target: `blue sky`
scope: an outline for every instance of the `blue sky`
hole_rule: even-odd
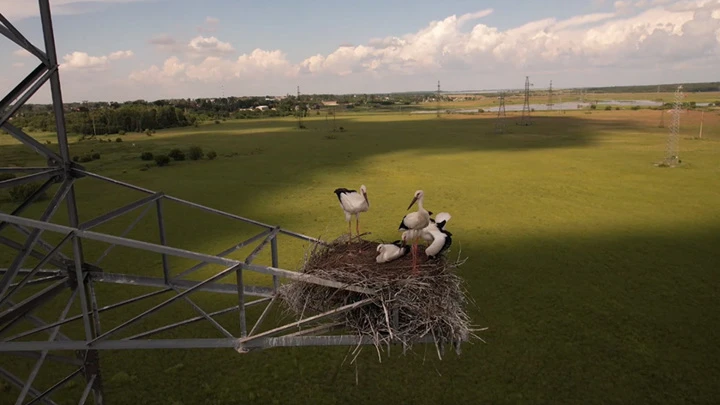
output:
[[[292,93],[298,84],[305,93],[345,93],[420,90],[432,89],[438,79],[447,90],[521,87],[527,74],[536,87],[545,87],[552,78],[555,87],[717,80],[716,70],[720,57],[720,0],[669,0],[483,1],[367,1],[361,2],[278,1],[268,2],[157,0],[51,0],[65,101],[219,96],[223,90],[226,95],[279,94]],[[36,1],[0,0],[0,11],[37,46],[43,48]],[[6,92],[34,67],[32,58],[15,53],[17,46],[0,37],[0,54],[6,62],[0,66],[0,91]],[[42,89],[31,101],[46,102],[50,93]]]

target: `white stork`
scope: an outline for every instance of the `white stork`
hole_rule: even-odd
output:
[[[451,218],[450,214],[446,212],[438,213],[435,219],[430,218],[430,224],[421,231],[421,235],[422,239],[429,243],[433,242],[436,234],[442,232],[443,228]],[[429,213],[432,215],[432,212]]]
[[[441,213],[438,213],[435,219],[430,218],[430,223],[420,231],[405,231],[403,234],[403,241],[415,235],[418,235],[429,244],[425,250],[426,255],[431,259],[435,257],[440,253],[448,249],[452,242],[452,233],[443,229],[451,218],[450,214],[446,212]],[[431,211],[429,215],[433,215]]]
[[[449,248],[452,242],[452,233],[439,227],[437,231],[433,230],[429,232],[433,237],[433,241],[425,250],[426,254],[429,259],[433,259],[439,254]]]
[[[348,222],[348,228],[350,236],[352,236],[351,229],[351,223],[352,215],[355,215],[356,219],[356,230],[359,236],[360,233],[359,228],[359,213],[369,211],[369,201],[367,195],[367,190],[365,185],[361,185],[359,194],[356,190],[352,190],[345,188],[336,188],[334,191],[344,212],[346,221]]]
[[[414,195],[414,197],[407,209],[409,210],[417,201],[418,205],[418,211],[410,213],[404,216],[398,230],[403,231],[403,230],[408,231],[407,237],[411,238],[412,242],[413,264],[413,272],[417,274],[417,249],[418,239],[422,236],[422,231],[430,222],[430,215],[428,211],[424,209],[423,205],[424,197],[424,192],[421,190],[417,190]]]
[[[384,263],[392,261],[404,256],[410,251],[410,246],[402,245],[402,241],[398,240],[390,244],[379,244],[376,249],[379,254],[376,258],[376,263]]]

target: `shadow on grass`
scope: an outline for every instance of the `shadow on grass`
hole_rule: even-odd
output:
[[[159,403],[206,403],[229,404],[252,402],[318,404],[363,403],[463,404],[468,403],[579,403],[590,404],[623,403],[711,404],[720,394],[720,386],[714,383],[720,375],[719,356],[720,314],[717,310],[720,225],[708,226],[690,233],[663,229],[633,234],[571,234],[499,240],[492,236],[470,231],[464,238],[473,241],[472,248],[463,252],[472,259],[460,270],[478,307],[471,310],[475,324],[491,328],[480,335],[488,342],[464,346],[461,357],[450,353],[440,362],[432,346],[419,346],[404,358],[399,347],[392,347],[390,357],[379,363],[373,348],[364,348],[357,365],[341,364],[349,348],[287,348],[240,355],[230,349],[103,352],[106,399],[114,404]],[[0,403],[10,402],[10,391],[0,394]],[[179,315],[194,316],[191,308],[180,308]],[[182,332],[192,336],[194,327]]]
[[[191,127],[160,131],[151,138],[139,133],[121,136],[126,142],[119,143],[88,140],[81,142],[73,142],[78,138],[71,135],[71,155],[81,155],[90,151],[122,152],[139,155],[142,149],[167,150],[177,144],[234,144],[238,146],[255,144],[261,146],[287,148],[297,154],[302,151],[296,148],[322,140],[324,148],[353,151],[353,161],[379,154],[399,152],[434,153],[453,153],[459,151],[476,151],[546,149],[592,146],[596,138],[606,132],[626,128],[646,128],[638,122],[622,120],[616,121],[587,118],[578,116],[534,116],[532,126],[515,125],[517,117],[507,118],[506,133],[500,134],[495,133],[495,117],[491,115],[459,117],[455,116],[438,119],[426,117],[390,115],[386,116],[376,115],[368,116],[379,120],[367,119],[361,115],[346,115],[337,119],[335,126],[345,128],[344,132],[332,132],[333,122],[311,117],[305,120],[308,130],[297,130],[293,120],[288,118],[255,120],[229,121],[219,125],[204,125],[198,128]],[[22,145],[0,145],[3,164],[25,164],[29,161],[41,161],[34,152]],[[333,134],[341,141],[334,145],[324,136]],[[98,138],[114,140],[118,135],[98,136]],[[56,150],[58,146],[54,142],[49,148]],[[169,132],[177,136],[163,137]],[[358,142],[368,146],[359,148]]]
[[[356,387],[354,366],[340,366],[347,349],[341,348],[280,349],[241,356],[230,350],[143,351],[103,354],[108,401],[121,404],[150,402],[215,403],[229,404],[246,402],[327,404],[342,403],[567,403],[712,402],[720,393],[712,382],[720,373],[717,364],[718,314],[715,310],[720,226],[688,233],[660,230],[643,234],[581,234],[518,238],[508,231],[500,235],[480,233],[473,223],[457,222],[464,245],[473,244],[462,252],[472,258],[461,271],[479,308],[472,312],[476,324],[491,327],[483,336],[489,343],[465,346],[463,355],[438,362],[433,347],[421,348],[411,357],[397,357],[400,348],[393,348],[393,357],[379,365],[373,350],[365,349],[359,360],[359,383]],[[500,135],[492,133],[493,119],[421,120],[374,122],[357,119],[337,120],[349,130],[327,140],[323,122],[313,122],[311,131],[294,131],[289,120],[287,132],[234,135],[196,134],[135,140],[139,146],[133,150],[126,144],[73,144],[74,155],[94,147],[103,151],[103,159],[87,164],[89,170],[243,215],[246,208],[259,204],[255,187],[267,195],[290,191],[324,173],[346,173],[355,180],[361,160],[406,153],[446,156],[454,160],[437,162],[447,174],[467,168],[465,159],[454,154],[471,151],[556,150],[591,147],[601,135],[636,124],[564,118],[538,118],[532,127],[509,126],[515,133]],[[139,150],[160,151],[195,144],[214,149],[221,155],[216,162],[173,162],[170,167],[137,171]],[[207,239],[236,241],[239,233],[232,224],[218,225],[210,233],[190,230],[202,221],[182,216],[171,223],[174,246],[196,248],[207,245]],[[78,187],[84,221],[115,207],[128,197],[111,194],[119,189],[81,181]],[[266,207],[260,219],[275,224],[306,224],[278,207]],[[413,169],[410,157],[390,157],[396,170]],[[128,254],[117,261],[118,265],[145,267]],[[195,316],[191,308],[173,308],[178,319]],[[142,328],[161,326],[163,319],[147,320]],[[287,203],[291,212],[302,205],[289,196]],[[13,146],[3,146],[0,153],[14,158]],[[175,337],[194,336],[199,327],[186,330]],[[332,204],[331,185],[321,184]],[[204,296],[197,303],[210,305],[214,297]],[[418,181],[428,174],[419,170]],[[138,231],[150,234],[152,226]]]

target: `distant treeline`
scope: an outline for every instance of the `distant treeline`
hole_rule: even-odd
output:
[[[706,82],[702,83],[688,83],[672,84],[652,85],[630,86],[593,87],[586,88],[585,90],[589,93],[648,93],[660,91],[661,92],[672,92],[676,91],[678,85],[683,85],[683,92],[716,92],[720,91],[720,82]]]
[[[197,121],[197,117],[191,114],[186,114],[184,110],[170,105],[159,106],[155,105],[128,104],[111,107],[104,107],[92,109],[85,107],[70,108],[65,113],[65,119],[68,132],[86,135],[96,135],[115,134],[127,132],[141,132],[147,130],[181,127],[193,125]],[[52,109],[48,106],[42,106],[47,108],[37,108],[31,111],[23,111],[15,116],[12,121],[14,125],[30,131],[55,131],[55,117]]]
[[[416,104],[422,102],[426,96],[420,95],[404,95],[393,97],[389,95],[347,95],[315,94],[277,98],[268,96],[183,99],[159,100],[151,102],[140,100],[122,102],[86,102],[65,104],[65,115],[68,132],[86,135],[101,135],[162,129],[195,125],[201,122],[234,118],[239,119],[296,115],[308,116],[310,110],[318,110],[326,107],[323,102],[334,101],[338,103],[337,108],[351,108],[358,106],[373,108],[397,104],[402,105]],[[55,131],[54,113],[51,104],[28,104],[23,106],[12,119],[13,125],[32,131]]]

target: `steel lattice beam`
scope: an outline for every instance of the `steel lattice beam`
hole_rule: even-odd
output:
[[[0,181],[0,189],[41,181],[39,189],[10,213],[0,212],[0,245],[18,252],[10,264],[0,263],[0,353],[33,360],[35,364],[26,379],[0,367],[0,376],[21,390],[16,405],[32,397],[31,403],[56,404],[51,398],[55,390],[75,377],[84,379],[80,404],[92,397],[95,404],[103,404],[100,350],[230,348],[240,353],[276,347],[349,345],[372,344],[370,338],[351,335],[320,335],[339,328],[335,316],[375,302],[375,291],[284,269],[279,266],[278,236],[283,235],[307,242],[321,244],[326,242],[299,233],[120,181],[87,170],[70,159],[59,72],[49,0],[38,0],[44,50],[35,46],[0,13],[0,34],[35,56],[40,63],[0,101],[0,126],[14,138],[47,159],[47,167],[0,167],[0,172],[20,173],[19,177]],[[173,247],[168,244],[164,203],[178,204],[234,221],[259,227],[258,233],[215,255]],[[271,311],[277,307],[281,279],[305,282],[360,293],[358,301],[326,312],[285,324],[266,327]],[[88,220],[80,221],[74,186],[82,178],[93,178],[145,194],[143,198]],[[12,116],[47,82],[50,86],[59,151],[53,151],[11,123]],[[144,269],[143,275],[106,272],[100,266],[116,245],[158,254],[162,257],[161,269]],[[32,386],[47,359],[80,367],[42,392]],[[190,305],[196,316],[143,329],[143,319],[181,301]],[[212,326],[211,331],[219,335],[193,339],[147,339],[152,336],[197,322],[204,322]],[[126,237],[140,220],[153,210],[156,217],[158,244]],[[137,295],[111,304],[99,305],[97,283],[122,287],[124,292],[135,286],[143,288]],[[147,305],[141,313],[114,325],[101,324],[100,316],[111,310],[124,315],[126,306],[163,296],[159,304]],[[235,294],[238,304],[213,311],[206,311],[190,294]],[[119,236],[96,231],[90,229],[135,211],[141,211]],[[60,185],[38,220],[19,216],[55,183]],[[109,245],[93,264],[88,262],[82,246],[85,239]],[[200,263],[171,275],[170,256],[194,260]],[[64,309],[56,321],[48,322],[32,312],[51,306]],[[188,280],[209,264],[223,265],[225,269],[207,276],[204,280]],[[66,205],[68,224],[50,222],[61,204]],[[229,259],[228,255],[246,247],[254,247],[244,260]],[[60,331],[65,326],[83,332],[83,338],[73,340]],[[259,254],[270,249],[271,266],[253,263]],[[62,237],[58,244],[50,244],[41,238],[42,232],[57,233]],[[1,233],[8,228],[14,228],[27,239],[16,241]],[[250,283],[245,277],[250,273],[267,277],[267,283]],[[259,308],[248,333],[249,314],[246,310],[252,307]],[[221,322],[221,316],[237,312],[232,325]],[[76,350],[76,359],[51,352]],[[67,243],[72,244],[72,254],[65,255],[60,249]],[[71,303],[80,301],[80,312],[71,314]],[[23,267],[28,258],[40,260],[36,265]],[[131,325],[137,330],[121,338]],[[219,279],[235,277],[228,283],[220,283]],[[48,264],[58,269],[43,269]],[[429,337],[420,342],[432,342]]]

